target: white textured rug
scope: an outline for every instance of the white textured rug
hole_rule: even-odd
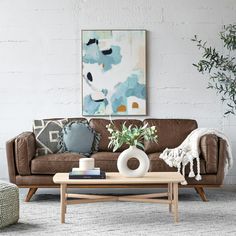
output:
[[[71,205],[68,207],[65,224],[60,224],[59,195],[48,195],[40,194],[36,195],[30,203],[25,203],[21,199],[21,214],[19,223],[11,226],[0,231],[0,235],[81,235],[79,236],[88,235],[92,236],[94,235],[107,236],[124,235],[128,236],[135,235],[189,235],[236,235],[236,187],[228,189],[207,190],[207,195],[210,201],[208,202],[202,202],[193,189],[188,189],[180,190],[180,203],[179,207],[180,221],[177,225],[173,223],[173,217],[169,214],[167,205],[148,203],[115,202],[97,203],[92,203],[77,205]]]

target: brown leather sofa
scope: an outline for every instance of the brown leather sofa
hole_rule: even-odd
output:
[[[25,201],[29,201],[38,188],[60,187],[53,183],[52,176],[58,172],[69,172],[74,167],[78,167],[79,160],[82,156],[76,153],[67,153],[53,154],[42,156],[35,156],[36,146],[34,132],[25,132],[6,142],[6,148],[10,181],[11,182],[22,188],[30,188]],[[181,144],[188,134],[197,127],[197,121],[188,119],[146,119],[142,121],[135,119],[115,119],[114,123],[119,128],[124,121],[128,125],[132,124],[139,126],[148,123],[150,126],[155,125],[158,131],[158,144],[149,142],[144,142],[145,150],[150,159],[150,171],[154,172],[169,171],[176,171],[176,168],[171,168],[159,158],[160,153],[166,148],[174,148]],[[188,178],[189,166],[186,167],[186,179],[188,183],[187,187],[194,187],[203,200],[207,200],[204,192],[203,187],[218,187],[222,185],[224,177],[224,166],[226,155],[226,142],[214,135],[206,135],[201,138],[200,145],[201,152],[200,161],[200,168],[202,177],[202,181],[196,181],[195,178]],[[108,148],[109,134],[105,126],[110,122],[109,120],[93,118],[89,122],[91,127],[101,134],[101,139],[98,152],[92,155],[95,160],[96,166],[107,172],[117,172],[117,159],[121,151],[128,147],[124,145],[118,151],[114,153]],[[137,159],[131,159],[128,163],[130,167],[135,169],[138,165]],[[194,163],[195,172],[196,174],[196,163]]]

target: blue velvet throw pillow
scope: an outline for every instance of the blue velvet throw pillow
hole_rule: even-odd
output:
[[[64,126],[61,132],[59,143],[59,147],[61,147],[61,150],[65,152],[75,152],[86,156],[90,156],[90,155],[98,150],[98,147],[100,139],[100,135],[93,130],[89,125],[87,121],[74,121],[69,123]]]

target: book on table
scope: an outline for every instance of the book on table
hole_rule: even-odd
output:
[[[75,174],[80,175],[100,175],[101,171],[100,172],[100,168],[96,168],[87,170],[82,170],[79,168],[72,168],[72,172]]]
[[[69,172],[69,179],[105,179],[106,177],[106,176],[105,172],[100,170],[100,168],[96,168],[88,170],[82,170],[79,168],[73,168],[71,172]]]

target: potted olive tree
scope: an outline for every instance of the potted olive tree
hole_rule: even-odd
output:
[[[221,54],[219,51],[212,47],[207,45],[207,42],[201,40],[195,35],[192,41],[196,42],[197,46],[202,53],[202,58],[197,63],[193,64],[197,69],[200,72],[209,76],[209,82],[207,88],[211,89],[215,89],[221,96],[221,100],[227,104],[225,114],[236,114],[236,59],[232,54],[236,52],[236,24],[231,24],[224,27],[223,32],[220,32],[220,37],[223,42],[224,49],[225,53]]]

